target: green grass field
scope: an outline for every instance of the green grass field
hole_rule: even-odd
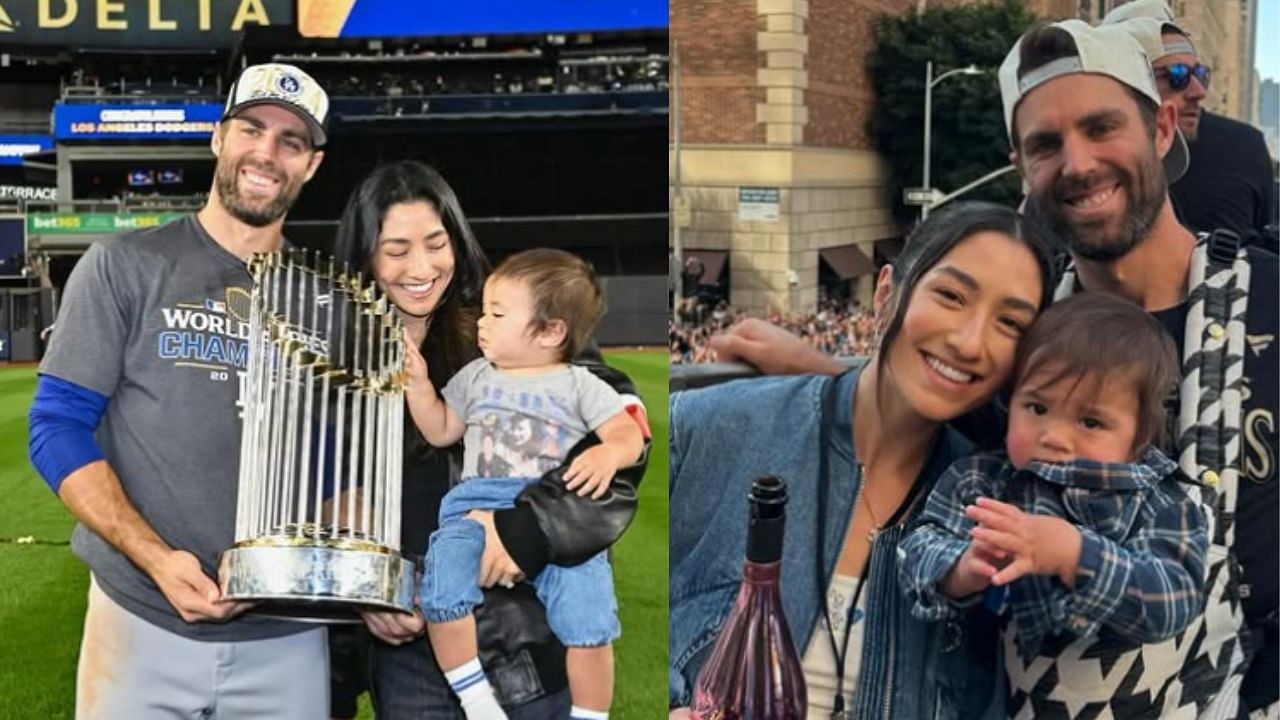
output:
[[[0,720],[73,718],[75,669],[88,581],[87,569],[66,547],[74,522],[28,464],[26,414],[35,386],[35,368],[0,368]],[[666,673],[668,584],[667,413],[668,361],[666,352],[607,352],[608,361],[635,379],[648,408],[655,442],[647,474],[640,490],[640,511],[628,532],[614,550],[615,576],[624,635],[616,645],[617,673],[613,718],[659,718],[666,709]],[[364,702],[360,718],[372,717]],[[35,542],[16,542],[30,537]]]

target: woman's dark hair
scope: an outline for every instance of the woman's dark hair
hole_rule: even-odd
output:
[[[1046,232],[1036,224],[1027,221],[1011,208],[991,203],[970,201],[958,203],[933,214],[909,235],[901,252],[892,262],[893,293],[887,305],[893,312],[881,335],[880,349],[887,349],[900,330],[911,298],[921,278],[948,253],[965,239],[982,232],[996,232],[1018,241],[1030,251],[1036,261],[1041,283],[1040,311],[1051,303],[1056,280],[1055,250]],[[878,352],[877,368],[882,378],[887,352]]]
[[[1082,392],[1096,396],[1107,378],[1117,376],[1128,381],[1135,391],[1138,409],[1133,451],[1138,452],[1149,444],[1164,445],[1166,426],[1165,401],[1174,390],[1180,375],[1174,342],[1162,324],[1138,305],[1108,293],[1083,291],[1059,302],[1038,317],[1019,344],[1014,369],[1014,386],[1018,387],[1039,372],[1053,373],[1039,385],[1045,388],[1069,377]]]
[[[464,365],[477,356],[476,327],[484,282],[489,269],[488,260],[480,247],[452,188],[436,170],[418,161],[399,161],[378,167],[353,191],[341,217],[334,247],[334,255],[337,261],[371,278],[383,220],[388,209],[397,204],[424,201],[430,203],[438,213],[448,236],[454,258],[454,273],[432,315],[421,348],[434,384],[440,389]],[[415,446],[426,445],[416,429],[408,434]]]

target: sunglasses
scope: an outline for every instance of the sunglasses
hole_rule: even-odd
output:
[[[1207,91],[1209,87],[1212,71],[1209,66],[1202,64],[1173,63],[1156,71],[1161,77],[1166,77],[1172,89],[1181,91],[1188,86],[1193,75]]]

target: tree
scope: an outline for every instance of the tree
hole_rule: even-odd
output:
[[[1009,148],[996,72],[1009,50],[1025,30],[1040,19],[1019,0],[994,0],[978,4],[930,9],[920,15],[881,15],[874,23],[875,46],[866,64],[878,102],[868,128],[879,152],[890,161],[896,218],[904,222],[914,219],[918,209],[901,204],[902,188],[919,186],[922,180],[925,81],[926,61],[933,61],[935,78],[948,70],[973,65],[987,72],[978,76],[956,75],[933,87],[933,108],[931,184],[947,193],[1009,163]],[[1016,175],[1006,175],[966,194],[964,199],[983,199],[1015,206],[1021,199],[1020,182]]]

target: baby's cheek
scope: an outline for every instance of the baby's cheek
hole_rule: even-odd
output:
[[[1006,450],[1011,462],[1015,468],[1022,469],[1028,464],[1034,455],[1035,443],[1033,430],[1026,425],[1015,421],[1011,421],[1006,440]]]

